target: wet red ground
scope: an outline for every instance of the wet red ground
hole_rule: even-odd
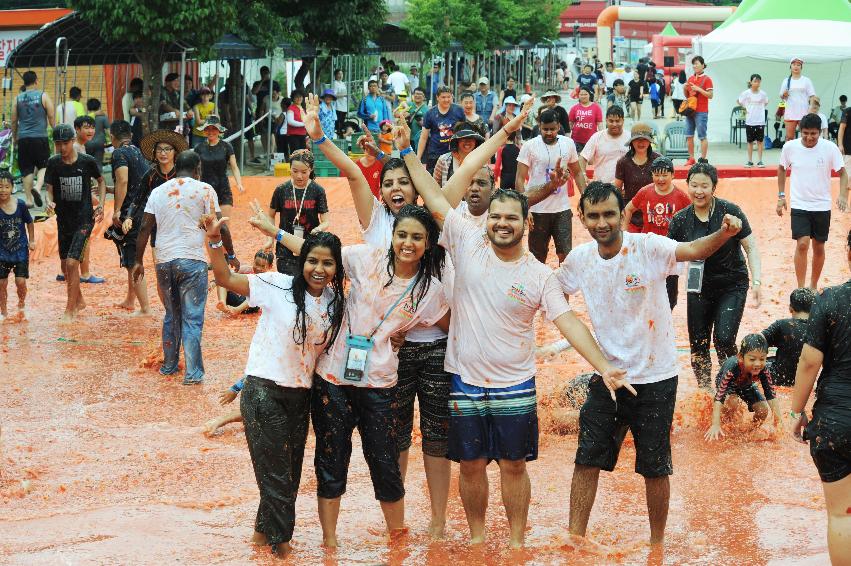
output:
[[[212,439],[202,436],[201,424],[226,410],[218,406],[216,396],[241,376],[256,318],[225,319],[209,302],[204,335],[205,385],[185,388],[176,377],[165,378],[140,363],[158,348],[162,308],[149,278],[155,316],[138,320],[111,306],[123,298],[125,279],[112,244],[98,237],[93,244],[93,271],[108,278],[107,285],[83,287],[88,308],[73,327],[57,324],[66,298],[63,285],[54,281],[59,265],[55,254],[31,263],[29,322],[0,325],[2,454],[0,466],[0,562],[14,564],[237,564],[270,562],[270,555],[249,544],[258,496],[241,425],[230,425]],[[533,489],[526,551],[510,554],[495,465],[490,467],[491,491],[486,548],[474,552],[466,546],[467,529],[457,487],[457,467],[453,468],[447,541],[430,543],[425,533],[430,516],[419,445],[413,446],[406,501],[410,537],[389,546],[376,535],[384,523],[357,445],[340,518],[341,547],[336,554],[323,551],[315,507],[315,482],[312,466],[313,440],[308,443],[294,543],[293,564],[465,563],[588,564],[827,564],[824,502],[815,469],[804,446],[794,443],[785,431],[776,441],[764,430],[709,445],[702,440],[708,405],[696,401],[686,350],[685,309],[682,299],[675,311],[682,365],[677,420],[672,437],[675,472],[665,554],[649,556],[643,482],[633,471],[635,453],[628,438],[615,473],[603,474],[588,536],[603,545],[598,551],[577,550],[567,545],[568,498],[576,437],[542,433],[539,460],[528,465]],[[780,220],[773,214],[775,183],[770,180],[723,181],[718,193],[741,204],[758,235],[763,263],[763,306],[747,309],[741,332],[758,331],[786,313],[787,297],[794,285],[788,218]],[[355,214],[343,180],[327,180],[332,228],[347,244],[359,241]],[[848,277],[842,246],[851,216],[835,213],[823,284],[837,284]],[[574,352],[540,364],[538,385],[544,394],[588,367]],[[247,197],[242,196],[232,218],[240,257],[247,263],[262,240],[247,224]],[[266,204],[275,179],[255,179],[245,183]],[[538,330],[541,343],[554,337],[553,327]],[[576,241],[586,241],[588,236],[575,219]],[[781,400],[788,410],[788,393]]]

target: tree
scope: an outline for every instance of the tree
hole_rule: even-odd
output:
[[[400,25],[414,37],[422,41],[430,53],[440,53],[448,49],[453,41],[459,42],[469,53],[480,53],[485,50],[516,44],[523,39],[533,43],[557,37],[560,25],[559,18],[562,11],[570,4],[572,0],[529,0],[519,3],[509,0],[480,0],[474,3],[467,0],[409,0],[407,15]]]
[[[181,2],[166,2],[162,0],[147,0],[143,2],[136,0],[71,0],[72,7],[108,41],[118,41],[130,43],[142,67],[142,78],[146,87],[143,91],[148,112],[148,128],[151,132],[158,124],[159,97],[162,85],[161,70],[166,58],[165,52],[173,42],[180,41],[195,48],[194,57],[209,55],[210,48],[223,34],[222,27],[216,23],[235,21],[237,11],[237,2],[218,0],[185,0]],[[148,97],[148,85],[152,94]],[[244,9],[249,2],[239,8]]]

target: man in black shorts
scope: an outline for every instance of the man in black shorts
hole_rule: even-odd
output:
[[[849,546],[851,539],[851,280],[843,284],[825,289],[818,295],[812,308],[805,342],[797,369],[791,405],[794,437],[800,442],[810,441],[810,453],[820,475],[828,514],[828,548],[831,561],[834,565],[848,564]],[[812,409],[812,420],[808,421],[804,410],[818,375],[818,382],[815,402]],[[847,235],[846,260],[851,267],[851,230]]]
[[[821,138],[821,120],[817,114],[806,114],[800,121],[800,138],[784,143],[778,167],[778,200],[776,211],[779,217],[787,207],[785,188],[787,168],[794,169],[790,184],[790,196],[792,237],[797,243],[794,259],[797,287],[805,287],[808,253],[811,241],[813,251],[810,288],[816,290],[825,259],[825,244],[828,238],[832,206],[831,179],[832,170],[838,172],[840,179],[840,193],[835,205],[843,212],[848,209],[848,178],[841,153],[834,142]]]
[[[136,242],[144,209],[138,201],[140,194],[139,183],[150,167],[139,148],[131,144],[132,136],[131,124],[123,120],[115,120],[110,127],[111,142],[114,149],[111,162],[115,186],[114,213],[112,217],[112,226],[104,235],[114,241],[118,250],[120,266],[126,269],[128,274],[128,286],[126,299],[116,306],[133,312],[135,305],[135,300],[138,299],[140,309],[137,314],[150,314],[149,304],[144,275],[135,282],[130,272],[135,262],[136,250]]]
[[[48,196],[47,210],[55,210],[57,218],[58,244],[62,270],[66,280],[67,292],[66,308],[62,318],[63,322],[73,322],[77,313],[86,306],[80,290],[79,264],[95,223],[100,222],[103,216],[103,205],[99,204],[93,211],[91,195],[92,180],[97,180],[99,203],[104,203],[106,188],[104,180],[93,157],[83,154],[78,154],[73,145],[76,135],[73,127],[67,124],[59,124],[53,130],[53,139],[57,153],[47,161],[45,181]]]
[[[580,219],[594,240],[573,249],[555,274],[565,295],[582,293],[601,350],[613,366],[627,368],[626,384],[622,387],[610,379],[596,374],[590,379],[587,396],[579,415],[579,439],[571,488],[569,530],[571,534],[584,537],[596,493],[600,470],[613,471],[624,436],[630,429],[635,440],[636,458],[635,472],[644,476],[652,544],[663,543],[670,493],[669,475],[673,472],[671,455],[670,432],[674,411],[679,369],[673,324],[665,280],[679,262],[706,259],[741,229],[741,220],[727,214],[719,231],[691,242],[680,243],[659,235],[630,233],[623,231],[624,201],[621,192],[614,185],[595,181],[589,184],[580,198]]]

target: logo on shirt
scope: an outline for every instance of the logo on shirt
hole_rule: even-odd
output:
[[[625,289],[627,292],[631,292],[640,290],[644,288],[641,278],[638,274],[627,274],[625,281]]]
[[[75,202],[82,201],[83,187],[83,179],[80,175],[73,177],[60,177],[60,193],[63,201]]]
[[[647,222],[660,227],[669,225],[674,215],[677,212],[675,203],[668,203],[658,202],[654,204],[647,202],[646,213]]]
[[[519,302],[524,304],[528,302],[528,297],[525,289],[525,285],[519,282],[514,282],[511,286],[507,294],[508,298],[517,302]]]
[[[416,314],[418,303],[410,299],[410,298],[404,302],[401,307],[398,311],[400,315],[408,320],[412,320]]]

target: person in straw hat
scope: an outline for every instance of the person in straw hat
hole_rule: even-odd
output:
[[[556,92],[552,90],[549,90],[540,98],[544,106],[550,109],[555,113],[561,128],[561,134],[565,135],[570,132],[570,128],[568,114],[564,107],[560,106],[561,100],[561,96]]]

